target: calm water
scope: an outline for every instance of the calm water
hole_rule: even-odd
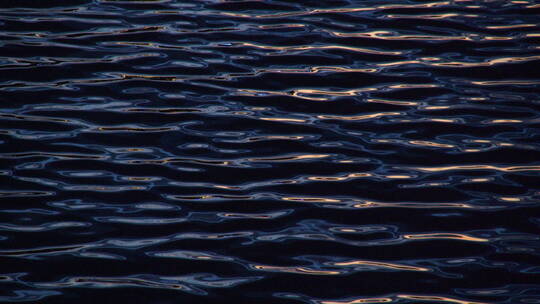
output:
[[[4,0],[0,8],[0,302],[67,303],[287,303],[330,304],[363,303],[540,303],[540,5],[536,1],[462,0],[432,2],[396,0],[352,1],[271,0],[137,1],[36,1]]]

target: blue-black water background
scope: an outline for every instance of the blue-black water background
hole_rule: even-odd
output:
[[[540,177],[540,5],[535,1],[332,1],[225,1],[1,1],[0,14],[0,302],[71,303],[316,303],[540,303],[539,225]]]

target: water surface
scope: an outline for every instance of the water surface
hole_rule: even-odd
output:
[[[281,303],[336,304],[358,303],[540,303],[539,264],[540,140],[540,5],[535,1],[352,1],[268,1],[168,1],[2,1],[0,11],[0,302],[69,303]]]

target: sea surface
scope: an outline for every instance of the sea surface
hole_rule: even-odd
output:
[[[532,0],[447,1],[385,0],[196,0],[178,1],[48,0],[5,0],[0,2],[0,303],[145,304],[192,303],[277,304],[441,303],[452,304],[508,303],[540,303],[540,2]]]

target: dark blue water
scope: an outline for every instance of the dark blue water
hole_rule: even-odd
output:
[[[387,303],[540,303],[540,3],[533,0],[507,1],[304,0],[74,1],[1,1],[0,7],[0,303],[287,303],[330,304]]]

